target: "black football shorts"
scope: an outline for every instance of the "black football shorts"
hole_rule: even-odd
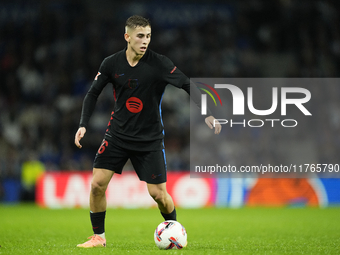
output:
[[[166,173],[166,161],[164,149],[163,150],[149,151],[137,151],[129,150],[122,148],[114,142],[105,138],[102,143],[96,154],[93,166],[97,168],[107,169],[113,171],[118,174],[121,174],[124,166],[129,158],[140,180],[152,184],[158,184],[166,182],[167,178]]]

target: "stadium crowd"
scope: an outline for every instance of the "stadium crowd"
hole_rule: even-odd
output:
[[[32,13],[25,13],[26,8],[32,1],[3,2],[1,6],[14,11],[10,14],[2,12],[0,16],[0,181],[9,178],[21,179],[24,163],[37,161],[43,163],[43,170],[50,171],[92,170],[92,161],[105,131],[113,105],[112,87],[108,86],[99,98],[87,135],[82,141],[83,149],[79,150],[74,144],[74,135],[78,126],[83,98],[98,70],[101,61],[106,57],[125,47],[123,23],[128,16],[119,15],[120,10],[112,10],[112,19],[93,14],[86,5],[87,1],[42,1]],[[216,5],[217,7],[193,25],[158,25],[157,19],[152,19],[152,36],[151,49],[167,56],[189,77],[338,77],[340,65],[340,16],[338,3],[330,0],[277,1],[248,0],[244,1],[231,1],[227,5],[220,1],[205,3],[201,1],[195,4],[189,1],[175,2],[182,6]],[[162,106],[166,136],[165,143],[169,171],[189,170],[189,98],[184,91],[169,87],[165,94]],[[314,137],[318,145],[318,158],[322,161],[333,161],[339,153],[340,143],[340,118],[339,87],[332,90],[321,90],[315,94],[319,103],[315,110],[326,120],[315,124],[315,129],[306,128],[304,135]],[[252,141],[236,131],[228,132],[230,141],[239,141],[249,147]],[[258,144],[269,151],[274,151],[275,142],[264,139]],[[243,152],[240,158],[252,160],[254,156],[250,150]],[[223,16],[215,13],[224,4],[230,11]],[[134,1],[128,1],[121,7],[129,10],[135,8]],[[158,5],[166,5],[161,0]],[[276,157],[271,153],[267,157]],[[145,16],[149,13],[138,13]]]

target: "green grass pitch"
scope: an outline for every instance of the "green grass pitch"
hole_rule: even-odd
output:
[[[83,249],[77,248],[76,245],[85,241],[92,234],[88,209],[63,209],[53,210],[40,208],[33,205],[16,205],[12,206],[0,205],[0,254],[159,254],[299,254],[340,254],[340,208],[329,208],[325,209],[311,208],[244,208],[238,209],[216,208],[192,209],[177,209],[178,219],[186,228],[188,235],[188,247],[181,250],[174,250],[162,251],[157,248],[153,239],[153,232],[162,219],[156,208],[150,209],[109,209],[107,213],[106,228],[107,248]]]

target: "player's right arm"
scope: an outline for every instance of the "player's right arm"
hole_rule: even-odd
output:
[[[86,128],[84,127],[79,127],[79,128],[75,136],[75,143],[78,148],[82,148],[82,144],[81,146],[80,141],[84,136],[86,132]]]
[[[110,82],[110,76],[108,71],[107,73],[107,59],[105,59],[102,63],[100,67],[99,71],[94,80],[92,84],[83,101],[81,116],[80,121],[79,128],[75,136],[75,145],[79,148],[81,148],[80,140],[84,137],[90,118],[95,108],[95,107],[98,97],[102,91],[105,86]]]

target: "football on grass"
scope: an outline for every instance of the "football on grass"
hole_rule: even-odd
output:
[[[173,249],[181,249],[187,245],[187,234],[185,229],[179,222],[170,220],[169,221],[165,221],[159,224],[156,229],[154,233],[154,239],[156,244],[158,248],[162,250]]]

